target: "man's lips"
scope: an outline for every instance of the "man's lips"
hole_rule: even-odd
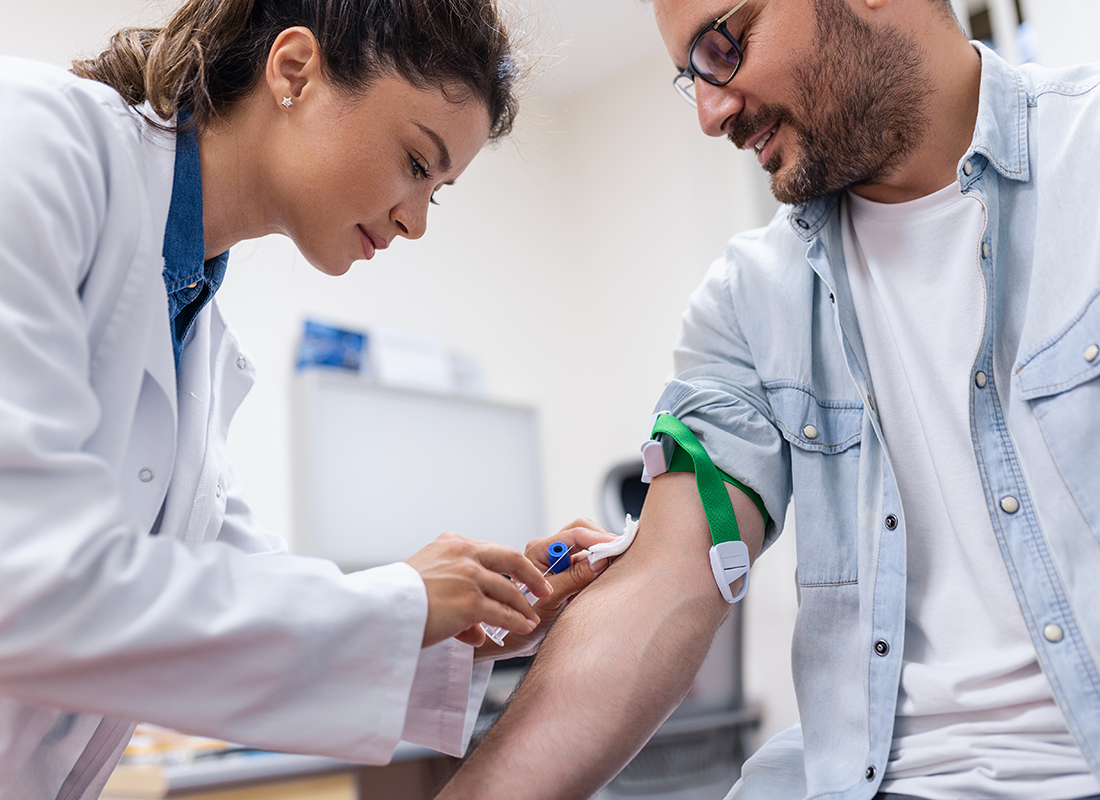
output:
[[[370,260],[377,250],[384,250],[389,246],[389,242],[385,239],[364,229],[361,225],[357,225],[365,259]]]
[[[780,121],[776,121],[769,127],[759,131],[745,142],[742,146],[742,149],[753,149],[757,155],[758,159],[762,163],[766,161],[766,155],[771,155],[768,152],[768,145],[780,126]]]

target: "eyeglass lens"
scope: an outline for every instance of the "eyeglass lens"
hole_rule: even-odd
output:
[[[740,62],[740,52],[724,34],[714,29],[706,31],[695,43],[690,55],[692,65],[696,72],[705,80],[716,85],[720,85],[730,81]]]

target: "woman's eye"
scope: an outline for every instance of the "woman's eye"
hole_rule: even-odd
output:
[[[414,178],[429,179],[431,176],[426,166],[419,159],[414,156],[410,156],[411,170]]]

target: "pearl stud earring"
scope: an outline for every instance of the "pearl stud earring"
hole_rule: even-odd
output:
[[[281,103],[284,107],[288,108],[293,105],[292,97],[284,97]]]

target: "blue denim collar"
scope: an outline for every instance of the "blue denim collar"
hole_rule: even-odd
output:
[[[208,260],[204,259],[205,253],[201,170],[196,131],[185,126],[189,113],[181,112],[178,123],[182,126],[177,132],[173,185],[163,244],[164,269],[163,276],[168,296],[170,323],[176,367],[179,367],[184,341],[198,313],[218,289],[223,279],[228,259],[228,251]]]

